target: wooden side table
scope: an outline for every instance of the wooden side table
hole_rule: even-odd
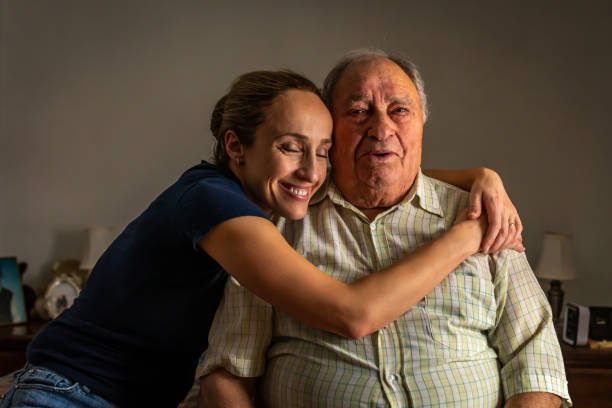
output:
[[[569,392],[575,407],[581,408],[598,407],[596,408],[612,407],[612,350],[608,349],[590,349],[588,346],[584,347],[573,347],[561,342],[561,347],[565,363]]]
[[[40,322],[39,321],[18,325],[0,327],[0,376],[5,375],[24,366],[26,360],[25,356],[27,346],[32,339],[44,325],[47,322]]]

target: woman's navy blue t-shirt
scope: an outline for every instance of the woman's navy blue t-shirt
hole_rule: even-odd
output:
[[[196,365],[201,354],[207,346],[207,336],[228,276],[217,263],[198,247],[197,243],[210,229],[229,219],[242,216],[268,217],[263,211],[247,198],[233,174],[203,162],[183,173],[179,180],[157,197],[143,213],[126,227],[97,262],[86,285],[72,306],[53,321],[31,342],[27,356],[30,363],[47,367],[89,387],[93,392],[121,406],[177,406],[193,384]]]

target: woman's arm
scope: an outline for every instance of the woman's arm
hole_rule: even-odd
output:
[[[473,219],[478,218],[481,214],[483,203],[486,209],[489,227],[481,245],[481,250],[486,253],[495,253],[508,246],[515,241],[522,242],[521,235],[523,228],[520,218],[503,185],[501,178],[495,171],[485,168],[474,168],[462,170],[449,170],[433,169],[423,170],[423,173],[430,177],[435,178],[469,191],[469,217]]]
[[[341,282],[323,273],[291,248],[273,224],[267,220],[257,217],[245,216],[222,222],[199,241],[199,245],[244,286],[261,298],[309,325],[350,338],[360,338],[387,325],[413,306],[436,286],[460,263],[478,250],[485,227],[483,220],[466,220],[458,223],[438,238],[420,247],[389,267],[349,284]]]

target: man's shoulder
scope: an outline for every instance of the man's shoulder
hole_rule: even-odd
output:
[[[450,193],[455,194],[459,196],[463,196],[468,197],[469,192],[451,184],[444,182],[444,181],[427,176],[421,172],[423,183],[426,187],[430,186],[440,193],[446,193],[446,194]]]
[[[453,213],[467,207],[468,202],[469,192],[440,180],[427,176],[421,173],[421,185],[419,189],[419,195],[428,200],[430,196],[435,198],[444,214]]]

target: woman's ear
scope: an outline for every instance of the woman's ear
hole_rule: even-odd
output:
[[[244,148],[237,135],[232,129],[226,131],[225,136],[224,134],[225,149],[230,159],[230,161],[236,163],[238,166],[244,162]]]

